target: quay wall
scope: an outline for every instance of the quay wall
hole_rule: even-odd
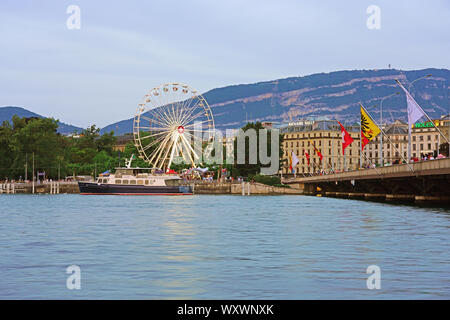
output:
[[[194,183],[194,194],[242,194],[249,195],[256,194],[260,195],[293,194],[302,194],[304,190],[293,188],[287,188],[268,186],[263,184],[246,182],[242,183],[229,183],[207,182]],[[48,182],[40,184],[35,184],[34,189],[34,194],[78,194],[79,192],[78,184],[75,182]],[[8,194],[17,193],[32,194],[32,183],[9,183],[7,184],[0,184],[0,194]]]
[[[35,183],[34,186],[34,194],[59,194],[78,194],[79,190],[77,182],[70,182],[63,181],[59,182],[47,182],[39,184]],[[33,194],[33,187],[32,183],[4,183],[0,185],[0,194],[10,194],[14,193],[17,194],[21,193],[28,194]]]

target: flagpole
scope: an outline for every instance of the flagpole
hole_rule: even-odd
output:
[[[359,131],[360,139],[359,145],[360,161],[360,170],[362,167],[362,155],[363,157],[362,152],[362,134],[361,119],[360,120],[360,133]]]
[[[344,156],[343,161],[344,159],[343,166],[344,166],[343,170],[344,172],[348,171],[346,169],[346,158],[345,149],[343,149],[343,158]]]
[[[442,136],[443,136],[447,143],[450,143],[446,136],[445,136],[435,124],[434,122],[423,109],[413,98],[410,93],[410,92],[405,89],[398,79],[395,79],[395,80],[400,87],[405,91],[416,104],[419,108],[420,110],[425,116],[432,124]],[[409,134],[411,131],[411,127],[408,123],[409,129]],[[410,150],[411,144],[411,140],[410,138],[409,148]]]

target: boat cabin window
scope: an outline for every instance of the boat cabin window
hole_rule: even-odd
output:
[[[136,184],[136,180],[130,180],[130,184]]]
[[[178,186],[180,185],[180,181],[177,179],[168,179],[170,180],[165,180],[166,186]]]
[[[101,183],[102,181],[102,179],[98,179],[98,181],[96,182]]]
[[[120,179],[116,179],[115,182],[117,184],[121,184],[122,181]]]
[[[128,184],[128,180],[123,180],[123,184]]]
[[[141,180],[137,180],[137,184],[139,185],[143,185],[143,182],[145,181]]]
[[[149,180],[145,180],[145,185],[148,185],[149,184]]]
[[[103,183],[107,183],[108,181],[108,179],[103,179]]]

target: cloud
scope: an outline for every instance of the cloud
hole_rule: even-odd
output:
[[[173,1],[136,2],[79,1],[82,22],[80,30],[67,30],[66,25],[68,2],[40,1],[38,6],[33,0],[19,6],[14,0],[0,3],[0,59],[2,63],[2,74],[0,78],[1,105],[20,105],[29,107],[32,111],[58,117],[63,121],[86,127],[93,122],[102,126],[114,121],[132,116],[136,105],[147,90],[164,82],[178,81],[186,83],[202,91],[225,85],[254,82],[344,69],[383,68],[390,64],[397,68],[449,67],[447,53],[450,49],[448,16],[450,7],[445,0],[426,3],[419,1],[378,1],[381,11],[381,30],[375,31],[366,29],[366,7],[374,3],[370,1],[352,1],[343,3],[332,1],[311,2],[287,1]]]

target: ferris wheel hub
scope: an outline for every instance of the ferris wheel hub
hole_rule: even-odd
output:
[[[177,130],[179,134],[180,134],[184,133],[185,129],[181,124],[180,126],[178,126]]]

